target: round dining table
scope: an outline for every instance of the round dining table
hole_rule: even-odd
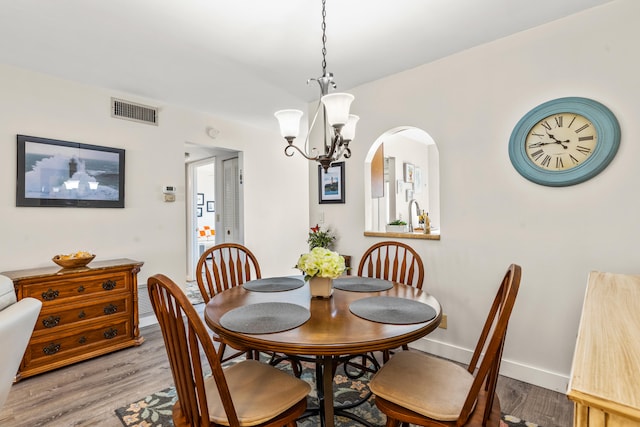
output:
[[[327,298],[312,297],[307,281],[292,289],[281,291],[263,291],[250,287],[251,281],[218,293],[205,305],[204,316],[207,325],[229,344],[239,347],[298,356],[313,356],[320,368],[317,382],[321,424],[330,427],[334,427],[334,409],[333,396],[325,399],[323,390],[333,390],[333,366],[336,361],[346,356],[393,349],[417,340],[425,336],[438,327],[442,317],[441,304],[430,293],[402,284],[389,282],[389,289],[368,292],[357,289],[357,284],[372,279],[349,276],[340,279],[342,284],[341,289],[334,288],[331,296]],[[431,311],[433,318],[415,323],[385,323],[390,320],[373,321],[354,313],[357,301],[364,300],[359,303],[396,301],[420,305]],[[252,308],[266,307],[270,304],[279,304],[277,314],[287,320],[307,311],[307,318],[302,317],[300,325],[285,325],[286,330],[272,332],[261,330],[257,333],[251,333],[250,327],[264,322],[247,319],[247,324],[242,327],[225,327],[225,320]],[[295,308],[290,317],[279,306]],[[392,314],[397,308],[382,310]],[[272,283],[279,279],[271,278]]]

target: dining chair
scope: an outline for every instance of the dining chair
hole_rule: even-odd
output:
[[[247,358],[224,369],[207,330],[199,315],[182,290],[169,278],[161,274],[155,274],[148,279],[148,290],[151,303],[161,329],[173,376],[178,399],[171,410],[174,426],[218,426],[295,427],[297,418],[305,412],[307,404],[307,394],[312,390],[308,383],[267,364]],[[205,375],[207,363],[212,375]]]
[[[387,417],[386,427],[411,424],[423,426],[498,426],[500,422],[500,404],[495,392],[508,324],[519,288],[521,276],[521,267],[512,263],[501,282],[467,369],[453,362],[418,352],[401,352],[395,355],[374,375],[369,386],[375,397],[375,404]]]
[[[205,304],[216,294],[232,287],[241,285],[247,281],[261,278],[261,271],[256,257],[250,250],[241,244],[231,243],[224,243],[213,246],[202,253],[197,264],[196,271],[197,283]],[[236,349],[232,354],[225,356],[227,345],[217,334],[212,333],[212,339],[220,344],[218,352],[223,362],[245,355],[249,358],[258,358],[257,354],[250,349]]]
[[[363,276],[388,280],[401,283],[421,289],[422,289],[424,278],[424,266],[421,257],[413,248],[406,244],[394,241],[384,241],[375,244],[368,248],[363,255],[360,261],[358,269],[358,276]]]
[[[358,269],[358,276],[363,276],[388,280],[400,283],[422,289],[424,278],[424,265],[420,256],[411,246],[400,242],[392,241],[384,241],[375,244],[368,248],[361,258]],[[382,351],[384,363],[390,358],[391,350]],[[409,350],[408,344],[402,346],[402,350]]]

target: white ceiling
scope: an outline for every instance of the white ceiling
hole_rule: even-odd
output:
[[[0,62],[81,82],[192,108],[233,120],[248,121],[258,126],[278,127],[271,113],[282,108],[303,107],[303,103],[318,98],[317,85],[306,85],[307,78],[321,76],[321,0],[0,0]],[[334,73],[339,90],[344,90],[575,13],[613,0],[327,0],[327,71]]]

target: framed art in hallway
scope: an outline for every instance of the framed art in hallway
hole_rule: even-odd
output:
[[[318,180],[319,202],[321,204],[336,203],[345,203],[345,175],[344,162],[334,162],[330,166],[325,173],[324,169],[319,164],[318,169]]]
[[[207,212],[215,212],[215,201],[207,201],[207,206],[206,204],[207,210]]]
[[[415,168],[414,164],[410,163],[404,163],[404,181],[408,183],[414,183],[415,175]]]
[[[197,205],[199,206],[203,206],[204,204],[204,193],[197,193]]]

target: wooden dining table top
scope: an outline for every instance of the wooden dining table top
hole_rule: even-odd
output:
[[[311,298],[309,284],[305,283],[302,287],[291,290],[275,292],[260,292],[247,290],[242,286],[237,286],[215,295],[207,304],[204,311],[204,317],[208,326],[229,343],[261,350],[301,355],[334,356],[357,354],[365,352],[395,348],[414,341],[432,332],[440,323],[442,316],[441,304],[429,293],[404,284],[394,283],[392,288],[384,291],[366,292],[349,291],[334,289],[331,298]],[[285,331],[262,334],[254,334],[243,332],[237,332],[224,328],[220,322],[221,317],[231,310],[248,305],[267,302],[278,302],[295,304],[307,308],[310,312],[310,318],[301,325]],[[358,299],[381,296],[402,298],[427,304],[434,309],[436,314],[434,318],[425,322],[409,324],[390,324],[367,320],[350,312],[350,304]],[[353,280],[357,280],[357,276],[350,276]]]

